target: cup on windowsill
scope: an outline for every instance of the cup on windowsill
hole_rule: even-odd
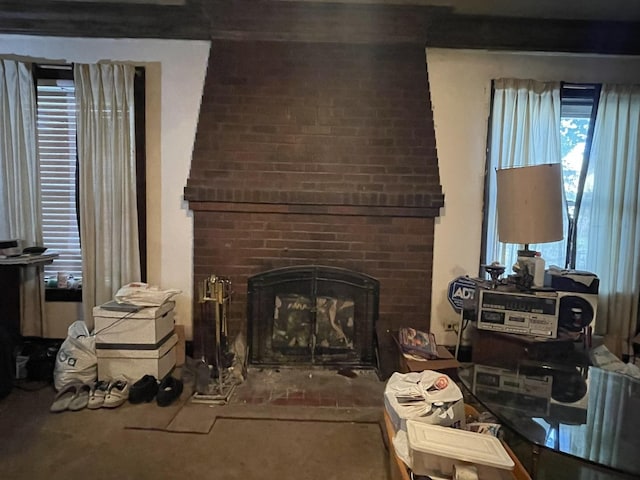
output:
[[[69,276],[67,273],[63,272],[58,272],[57,275],[57,287],[61,289],[64,289],[69,288]]]

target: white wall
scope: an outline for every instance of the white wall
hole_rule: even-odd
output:
[[[443,324],[457,322],[459,318],[447,300],[448,282],[461,275],[477,276],[479,268],[486,140],[492,79],[503,77],[576,82],[640,83],[640,58],[604,56],[474,51],[443,49],[426,49],[427,61],[441,180],[445,199],[445,206],[436,222],[435,232],[431,326],[439,344],[455,345],[455,334],[443,331]]]
[[[540,80],[561,80],[579,82],[610,82],[627,83],[640,81],[640,59],[635,57],[612,57],[427,49],[427,58],[441,178],[446,204],[436,222],[434,254],[432,308],[432,330],[440,344],[455,344],[455,334],[443,332],[442,324],[455,322],[459,319],[446,299],[448,283],[459,275],[477,275],[479,266],[485,150],[491,79],[502,77],[534,78]],[[128,39],[53,38],[33,36],[0,35],[0,55],[16,55],[34,60],[53,60],[90,63],[102,60],[129,61],[147,66],[147,153],[149,282],[162,288],[179,288],[183,293],[177,298],[176,321],[186,326],[187,337],[191,339],[192,299],[192,244],[193,232],[192,217],[183,198],[183,190],[188,176],[210,44],[203,41]],[[68,311],[57,306],[48,310],[52,317],[69,323],[77,318],[77,306],[70,305]]]
[[[183,293],[177,297],[176,322],[185,325],[189,337],[192,317],[192,252],[193,234],[192,215],[183,199],[183,190],[188,177],[210,45],[208,41],[133,39],[55,38],[34,36],[0,35],[0,56],[12,55],[35,61],[55,61],[85,63],[94,63],[100,61],[124,61],[146,66],[147,171],[148,271],[148,283],[164,288],[179,288]],[[50,325],[45,328],[50,332],[64,332],[67,324],[79,318],[77,305],[71,304],[64,308],[60,304],[46,306]]]

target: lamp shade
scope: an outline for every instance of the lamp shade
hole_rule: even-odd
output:
[[[544,243],[558,241],[563,239],[563,202],[561,165],[556,163],[532,166],[501,169],[497,169],[497,203],[498,237],[501,242],[506,243],[525,244]]]

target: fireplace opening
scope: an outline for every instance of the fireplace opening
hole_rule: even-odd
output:
[[[289,365],[340,366],[364,368],[377,366],[375,338],[375,325],[378,318],[379,282],[368,275],[342,268],[312,265],[314,266],[287,267],[260,273],[248,279],[248,299],[247,308],[249,348],[249,362],[254,365],[276,366]]]

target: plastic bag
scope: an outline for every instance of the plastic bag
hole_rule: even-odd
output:
[[[54,386],[56,390],[60,390],[66,385],[73,382],[90,383],[94,382],[97,378],[97,360],[95,344],[95,337],[90,335],[87,327],[84,321],[76,321],[69,326],[68,331],[68,335],[57,353],[54,371]]]
[[[148,307],[155,306],[159,306],[170,300],[174,296],[182,292],[174,289],[166,290],[161,290],[155,286],[151,286],[145,283],[135,282],[123,286],[116,292],[115,297],[116,302]]]
[[[464,428],[465,423],[464,404],[462,393],[458,386],[446,375],[436,371],[427,370],[420,372],[400,373],[396,372],[390,377],[385,388],[384,397],[385,407],[396,430],[406,430],[406,419],[412,419],[425,423],[458,428]]]

